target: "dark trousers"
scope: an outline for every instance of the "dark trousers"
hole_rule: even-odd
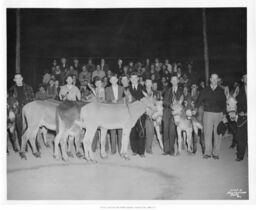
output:
[[[142,155],[145,153],[145,134],[146,136],[145,128],[145,115],[143,115],[136,123],[134,127],[131,129],[130,138],[130,143],[132,151],[132,152],[137,154]]]
[[[244,120],[247,120],[246,117],[239,117],[237,123],[237,131],[236,135],[237,145],[237,158],[242,159],[243,159],[246,151],[247,145],[248,136],[247,131],[247,122]]]
[[[116,152],[116,148],[118,145],[118,150],[119,154],[121,150],[121,145],[122,133],[122,129],[112,129],[114,130],[110,130],[110,134],[111,150],[112,154],[115,154]]]
[[[175,150],[174,148],[176,135],[176,128],[173,117],[172,115],[167,115],[167,114],[163,116],[163,144],[164,148],[163,148],[165,153],[167,153],[174,154]]]

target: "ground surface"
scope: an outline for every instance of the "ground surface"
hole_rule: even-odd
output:
[[[174,157],[161,155],[161,151],[155,141],[153,149],[154,154],[148,155],[144,158],[137,156],[132,156],[130,161],[122,160],[119,155],[109,155],[108,159],[102,160],[97,153],[96,155],[98,163],[89,163],[84,160],[76,159],[71,159],[67,162],[59,161],[52,158],[52,150],[43,147],[42,157],[38,159],[31,155],[31,150],[28,151],[28,160],[21,160],[18,155],[12,152],[7,156],[7,198],[13,200],[27,199],[32,200],[45,200],[59,199],[79,200],[86,199],[115,200],[158,199],[162,200],[183,199],[189,200],[196,199],[248,199],[248,161],[247,156],[244,161],[238,162],[234,161],[235,157],[235,150],[228,148],[231,143],[230,136],[223,139],[222,148],[221,160],[203,159],[200,151],[195,155],[188,155],[184,150],[181,156]]]

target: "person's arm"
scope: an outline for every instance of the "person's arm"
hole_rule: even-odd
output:
[[[198,98],[196,102],[196,105],[195,103],[197,110],[201,105],[202,107],[202,104],[205,99],[205,90],[206,89],[202,90],[199,94]]]
[[[76,87],[77,91],[77,97],[78,101],[81,101],[81,94],[80,90]]]

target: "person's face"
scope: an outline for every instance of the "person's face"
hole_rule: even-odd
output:
[[[171,83],[173,86],[177,86],[179,81],[177,77],[175,76],[171,78]]]
[[[103,59],[101,59],[101,64],[104,64],[105,62],[105,60]]]
[[[82,70],[82,71],[86,71],[87,70],[85,65],[84,67],[83,65]]]
[[[56,87],[60,86],[59,85],[59,81],[58,80],[54,80],[56,81],[54,82]]]
[[[201,88],[202,87],[206,86],[205,85],[203,81],[200,83]]]
[[[150,88],[148,89],[152,88],[152,80],[148,80],[148,78],[145,82],[145,83],[146,88]]]
[[[72,77],[68,77],[66,80],[66,81],[68,85],[71,85],[73,81]]]
[[[211,85],[216,86],[218,84],[219,78],[217,74],[212,74],[210,79]]]
[[[116,76],[112,76],[110,79],[110,83],[113,85],[116,85],[118,81],[118,80]]]
[[[23,80],[23,77],[20,75],[15,75],[14,79],[14,83],[15,82],[17,86],[22,86],[23,82],[22,84]]]
[[[40,87],[39,91],[41,92],[45,92],[45,89],[42,87]]]
[[[62,64],[66,64],[66,58],[61,58],[61,62]]]
[[[132,67],[133,67],[133,62],[129,62],[129,66]]]
[[[56,66],[56,70],[59,71],[60,70],[60,66]]]
[[[183,91],[184,95],[187,95],[188,92],[188,88],[186,87],[184,87]]]
[[[138,76],[136,75],[132,75],[131,78],[131,83],[134,85],[138,84]]]
[[[53,86],[54,85],[54,81],[52,80],[49,81],[50,86]]]
[[[72,66],[70,66],[70,71],[73,71],[74,69],[74,67]]]
[[[75,59],[74,62],[75,65],[78,65],[79,64],[79,60]]]
[[[120,58],[118,61],[119,66],[120,65],[122,65],[122,60]]]
[[[90,58],[88,61],[89,64],[92,64],[92,60]]]
[[[156,82],[152,84],[154,85],[152,86],[153,90],[155,90],[156,91],[158,87],[157,83]]]
[[[162,81],[161,79],[162,83],[164,83],[166,82],[166,78],[164,77],[162,77]]]
[[[122,77],[121,82],[123,86],[124,87],[128,87],[129,83],[129,81],[127,77]]]
[[[56,66],[57,65],[57,61],[55,60],[53,60],[53,66]]]
[[[101,69],[99,65],[98,64],[96,68],[98,72],[99,71],[101,70]]]
[[[149,64],[150,62],[150,60],[148,59],[146,59],[146,64]]]

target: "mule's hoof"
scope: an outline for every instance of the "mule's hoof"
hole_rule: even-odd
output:
[[[26,154],[24,152],[20,152],[19,154],[21,158],[22,159],[28,160],[27,159]]]
[[[46,145],[46,148],[50,148],[51,147],[50,143],[46,143],[45,147]]]
[[[37,152],[35,153],[32,154],[37,158],[40,158],[41,157],[41,153],[39,152]]]
[[[82,159],[84,156],[79,152],[77,152],[76,155],[77,158]]]
[[[71,152],[67,152],[68,157],[74,158],[74,156]]]
[[[68,157],[62,157],[62,161],[67,162],[69,160]]]
[[[53,158],[57,160],[60,160],[60,157],[56,155],[53,155]]]
[[[181,152],[177,152],[176,155],[176,156],[180,156],[181,154]]]
[[[15,148],[14,151],[16,153],[20,151],[19,149]]]
[[[107,154],[103,154],[105,155],[101,155],[102,160],[103,159],[107,159],[108,158]]]
[[[96,164],[98,162],[95,160],[91,160],[93,159],[89,160],[92,162],[90,163]]]

